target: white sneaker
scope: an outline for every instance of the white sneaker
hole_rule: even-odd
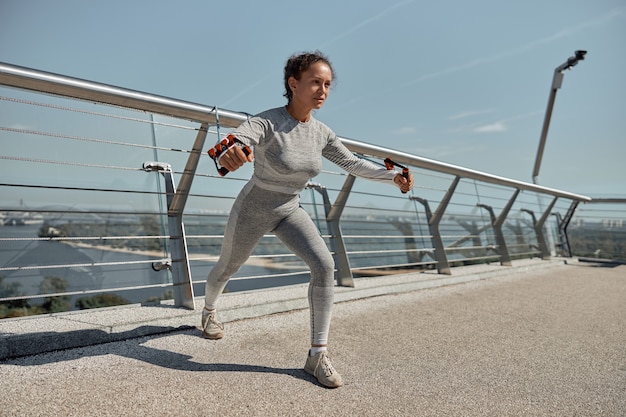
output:
[[[201,323],[204,337],[208,339],[221,339],[223,336],[224,325],[216,320],[216,311],[209,311],[204,308],[202,315],[202,319]]]
[[[322,351],[312,356],[308,353],[304,369],[308,373],[316,377],[319,383],[330,388],[334,388],[342,386],[343,382],[340,374],[336,371],[332,365],[327,351]]]

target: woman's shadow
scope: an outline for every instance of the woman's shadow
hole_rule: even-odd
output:
[[[74,333],[73,337],[85,340],[93,340],[92,346],[81,347],[10,359],[2,363],[25,366],[34,366],[80,359],[87,355],[96,356],[112,354],[145,362],[153,365],[176,370],[198,372],[231,372],[254,373],[271,373],[283,375],[316,383],[315,379],[309,375],[301,368],[278,368],[246,364],[226,363],[201,363],[193,361],[191,356],[167,350],[159,349],[143,345],[148,340],[169,336],[173,334],[185,334],[202,337],[196,328],[180,328],[144,326],[144,329],[137,329],[133,331],[134,337],[123,333],[118,333],[115,341],[122,341],[126,342],[123,346],[112,343],[107,343],[102,339],[106,339],[112,335],[100,330],[90,329],[63,333],[62,337],[66,338],[71,336],[67,333]],[[61,335],[54,332],[48,334],[38,336],[51,340]],[[136,337],[137,332],[148,336]]]

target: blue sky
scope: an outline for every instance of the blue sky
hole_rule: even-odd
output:
[[[588,50],[586,59],[567,73],[557,96],[539,178],[542,185],[597,197],[626,196],[626,52],[626,3],[622,0],[528,0],[515,2],[498,0],[402,1],[244,1],[234,0],[218,2],[194,0],[164,1],[0,0],[0,61],[238,111],[253,113],[284,104],[281,69],[289,54],[318,48],[331,57],[338,78],[325,107],[315,115],[340,135],[461,166],[532,183],[532,173],[554,69],[579,49]]]

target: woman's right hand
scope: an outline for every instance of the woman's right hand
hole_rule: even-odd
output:
[[[412,189],[414,184],[414,178],[412,174],[410,173],[408,174],[408,178],[404,177],[402,174],[398,173],[394,178],[394,183],[399,187],[402,192],[402,193],[406,193]]]
[[[224,154],[220,156],[219,163],[221,166],[227,169],[231,172],[236,170],[241,167],[244,163],[253,161],[254,157],[252,151],[247,157],[242,149],[238,146],[231,146]]]

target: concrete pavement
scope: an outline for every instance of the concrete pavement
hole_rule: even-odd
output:
[[[60,319],[80,328],[68,330],[76,335],[100,334],[104,343],[0,361],[0,415],[5,416],[122,416],[318,416],[626,416],[626,267],[591,263],[534,261],[517,261],[512,269],[495,266],[454,268],[452,278],[424,274],[385,278],[387,285],[357,280],[357,289],[339,289],[331,331],[331,354],[335,367],[342,375],[346,386],[332,390],[321,387],[303,369],[309,335],[308,312],[302,302],[306,287],[288,289],[283,297],[268,296],[268,291],[222,297],[227,336],[219,341],[204,340],[197,329],[198,311],[179,316],[180,309],[167,308],[171,318],[131,320],[130,310],[139,314],[145,307],[126,308],[127,323],[125,331],[117,309],[108,311],[111,326],[89,324],[84,318]],[[27,325],[19,321],[0,323],[0,334],[5,340],[4,356],[10,356],[28,335],[26,327],[36,325],[34,320]],[[115,341],[121,335],[134,338]],[[32,336],[40,343],[48,339]]]

